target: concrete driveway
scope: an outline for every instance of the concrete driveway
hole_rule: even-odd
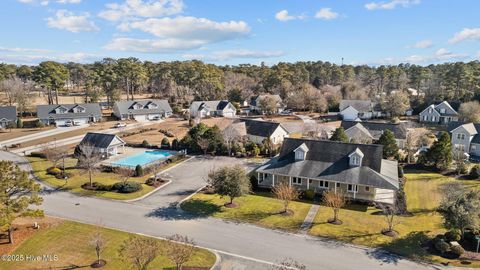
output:
[[[211,170],[225,166],[234,165],[238,164],[244,166],[248,172],[259,165],[259,163],[254,163],[243,159],[224,157],[210,157],[196,156],[160,174],[162,178],[171,180],[172,182],[144,199],[134,201],[136,204],[160,207],[176,206],[176,204],[193,193],[206,184],[208,174]]]

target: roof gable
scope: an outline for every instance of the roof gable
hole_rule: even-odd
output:
[[[125,142],[116,135],[112,134],[88,132],[84,137],[80,143],[80,145],[84,145],[87,144],[96,148],[107,148],[111,145],[116,144],[124,144]]]
[[[248,135],[251,135],[263,137],[269,137],[279,128],[284,129],[285,133],[289,133],[287,131],[280,123],[267,121],[257,120],[245,119],[241,119],[245,124],[246,130]]]

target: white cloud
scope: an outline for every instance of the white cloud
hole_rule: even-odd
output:
[[[142,21],[133,22],[128,24],[128,29],[137,29],[159,37],[184,39],[187,40],[196,40],[209,43],[232,39],[245,36],[249,34],[250,30],[249,26],[244,21],[238,21],[218,22],[203,18],[177,16],[179,17],[171,18],[167,17],[158,19],[152,18]]]
[[[445,48],[440,48],[432,55],[412,55],[406,58],[405,59],[406,62],[415,63],[427,63],[425,62],[431,63],[440,62],[457,61],[464,60],[468,58],[468,55],[464,54],[460,54],[454,53],[450,51]]]
[[[449,40],[449,43],[453,44],[456,43],[467,40],[480,40],[480,28],[464,28],[463,30],[455,34],[454,37]]]
[[[305,14],[293,16],[294,15],[289,15],[288,11],[286,10],[281,10],[275,14],[275,18],[280,21],[287,22],[285,21],[295,20],[297,19],[302,20],[306,18],[306,16]]]
[[[0,52],[6,52],[0,54],[0,62],[3,62],[15,64],[19,64],[34,65],[39,63],[43,61],[74,62],[86,63],[94,61],[99,59],[100,57],[94,54],[87,53],[81,52],[62,52],[44,49],[32,48],[4,47],[0,47]]]
[[[104,19],[111,21],[128,20],[137,17],[141,17],[145,18],[154,17],[167,16],[181,13],[184,8],[184,4],[182,0],[151,0],[147,1],[139,0],[125,0],[124,4],[112,3],[106,5],[106,10],[101,11],[98,16]]]
[[[412,45],[406,47],[409,48],[413,48],[422,49],[429,48],[433,46],[433,42],[430,40],[421,40]]]
[[[78,15],[76,15],[72,12],[65,10],[59,10],[55,13],[55,17],[51,17],[47,18],[47,25],[51,28],[55,28],[65,30],[76,33],[81,32],[94,32],[99,30],[99,29],[94,22],[89,20],[89,13],[85,13]]]
[[[49,1],[42,1],[41,0],[40,5],[45,6],[47,6],[49,3]]]
[[[339,17],[339,13],[332,11],[331,8],[322,8],[315,14],[315,18],[325,20],[331,20],[335,19]]]
[[[18,2],[23,3],[32,3],[36,1],[34,0],[18,0]]]
[[[411,7],[409,6],[420,4],[420,0],[392,0],[390,1],[372,2],[365,4],[365,8],[369,10],[376,10],[380,9],[389,10],[395,9],[397,6],[404,7]]]
[[[146,39],[124,38],[115,38],[108,44],[104,48],[108,50],[117,51],[128,51],[132,52],[153,53],[164,53],[185,50],[193,49],[198,48],[205,44],[204,42],[196,40],[188,40],[169,38],[171,39]]]
[[[60,4],[77,4],[81,3],[82,0],[57,0],[56,2]]]
[[[213,53],[209,55],[201,54],[187,54],[183,55],[183,58],[188,59],[206,60],[215,61],[224,61],[236,58],[247,59],[258,59],[273,58],[278,57],[284,55],[284,52],[280,51],[255,51],[243,49],[235,50],[218,51]]]

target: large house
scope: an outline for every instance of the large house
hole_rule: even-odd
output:
[[[282,112],[285,108],[285,106],[282,99],[279,95],[267,94],[261,94],[263,95],[258,95],[252,98],[250,104],[250,109],[252,112],[256,112],[262,114],[266,113],[270,113],[277,114]],[[272,99],[275,103],[275,107],[273,111],[267,111],[262,107],[262,103],[266,98]]]
[[[7,128],[10,124],[11,123],[16,124],[17,120],[17,111],[15,106],[0,106],[0,128]]]
[[[162,118],[168,117],[172,115],[172,110],[167,100],[149,99],[144,100],[140,100],[120,101],[115,102],[114,109],[114,115],[120,120],[132,119],[133,120],[139,121],[158,120]]]
[[[422,111],[419,115],[419,121],[424,123],[447,124],[453,122],[458,121],[458,114],[447,101],[444,101],[436,105],[432,104]]]
[[[348,136],[351,142],[360,143],[371,143],[378,140],[384,132],[387,129],[393,132],[397,144],[399,148],[404,148],[405,146],[408,131],[406,126],[402,123],[391,123],[369,122],[347,121],[342,121],[341,125],[345,130],[346,135]]]
[[[70,104],[48,105],[37,105],[37,114],[39,121],[43,122],[45,125],[49,125],[53,124],[57,126],[78,125],[87,124],[91,122],[97,122],[101,120],[102,116],[101,108],[98,103],[86,103],[84,104]]]
[[[81,141],[79,145],[85,145],[94,149],[94,152],[100,154],[104,158],[108,158],[108,157],[117,155],[121,152],[122,154],[124,151],[125,142],[120,138],[117,135],[100,133],[88,132]],[[121,148],[121,151],[118,150]]]
[[[219,100],[215,101],[193,101],[189,109],[190,115],[193,117],[197,117],[202,118],[208,116],[213,116],[234,117],[236,114],[236,109],[233,104],[226,100]]]
[[[448,130],[451,134],[451,138],[452,146],[454,151],[460,151],[464,153],[466,157],[471,157],[477,159],[480,157],[480,124],[467,123],[455,122],[451,122],[448,126]]]
[[[340,113],[339,113],[343,120],[352,121],[360,119],[364,120],[382,116],[382,111],[377,104],[369,100],[341,100],[339,106]]]
[[[283,142],[284,138],[288,137],[288,131],[284,128],[282,124],[275,122],[259,120],[249,119],[240,119],[245,125],[246,135],[250,141],[260,144],[266,139],[269,138],[272,143],[277,145]]]
[[[259,186],[268,188],[284,183],[302,190],[314,190],[317,194],[327,190],[343,191],[350,199],[393,204],[396,192],[399,188],[397,162],[388,160],[382,159],[383,146],[379,145],[355,144],[330,141],[287,138],[284,141],[279,155],[259,167],[256,171]]]

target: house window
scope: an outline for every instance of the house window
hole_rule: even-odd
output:
[[[471,145],[471,149],[474,150],[476,150],[476,145]]]
[[[340,183],[336,183],[336,187],[339,188],[340,188]]]
[[[348,190],[350,192],[358,192],[358,186],[356,185],[349,184],[348,187],[347,191]]]
[[[455,149],[460,151],[464,151],[465,147],[463,144],[456,144],[455,147]]]
[[[329,186],[329,182],[327,181],[320,180],[319,183],[319,187],[324,188],[328,188]]]
[[[308,180],[309,184],[312,184],[313,180],[311,179]]]
[[[423,115],[423,120],[426,121],[428,120],[428,116],[426,114],[424,117]]]
[[[369,192],[370,191],[370,187],[369,186],[365,186],[365,191]]]
[[[441,108],[440,111],[441,114],[444,114],[446,112],[445,109],[446,108]]]
[[[436,120],[435,116],[432,116],[432,122],[435,122]]]
[[[465,134],[463,134],[459,133],[458,135],[457,133],[457,139],[460,140],[464,140],[465,138]]]
[[[296,185],[301,185],[302,183],[302,178],[298,177],[293,177],[292,179],[292,183]]]
[[[304,160],[304,155],[306,154],[302,151],[298,150],[295,152],[295,159],[298,160]]]
[[[430,108],[428,111],[428,113],[432,113],[432,109]]]
[[[357,155],[353,155],[352,157],[351,155],[351,165],[357,166],[360,165],[360,159]]]

